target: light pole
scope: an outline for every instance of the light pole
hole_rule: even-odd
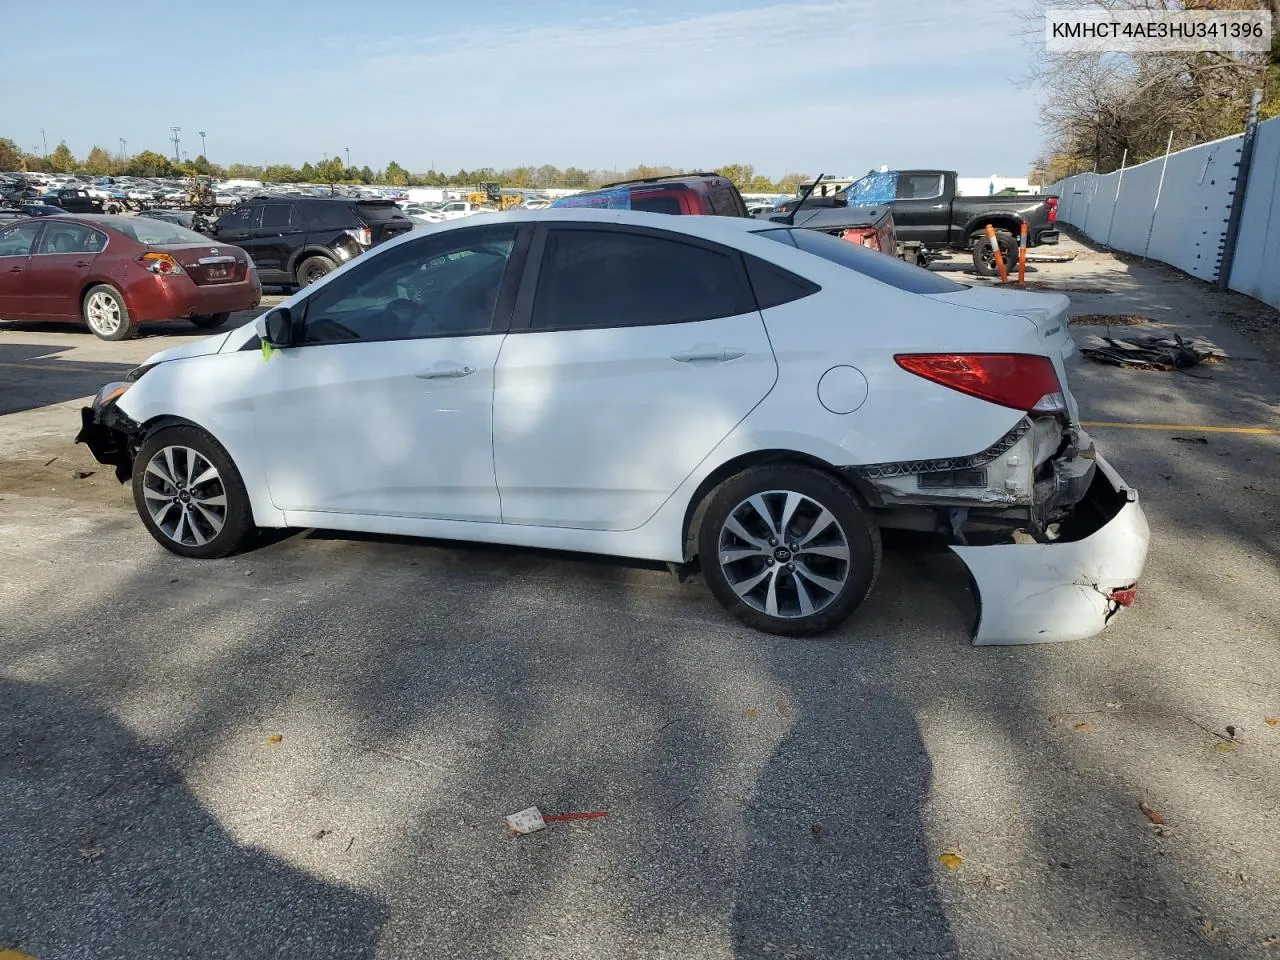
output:
[[[346,158],[347,162],[346,164],[348,170],[351,166],[350,153],[350,147],[348,146],[344,148],[346,153]]]
[[[127,140],[124,138],[119,138],[119,154],[121,162],[125,161],[127,154]]]
[[[170,127],[172,134],[172,139],[174,146],[174,153],[175,163],[181,163],[180,152],[179,154],[180,144],[180,135],[181,127],[175,125]]]
[[[44,128],[41,128],[40,133],[41,131],[43,150],[43,156],[47,159],[48,153],[46,132]]]
[[[207,159],[206,132],[204,131],[197,131],[202,143],[201,154],[203,156]]]

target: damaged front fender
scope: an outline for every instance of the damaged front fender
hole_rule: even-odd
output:
[[[1062,538],[1048,543],[1016,543],[979,546],[951,546],[970,572],[978,593],[979,617],[972,641],[976,646],[1054,642],[1088,638],[1101,632],[1119,611],[1130,604],[1147,555],[1150,531],[1135,490],[1128,488],[1115,470],[1099,455],[1091,487],[1062,526]]]
[[[123,484],[130,479],[139,431],[139,426],[112,403],[102,405],[99,400],[114,384],[109,384],[101,390],[92,407],[81,408],[81,429],[75,438],[75,442],[86,444],[99,464],[114,466],[117,479]]]

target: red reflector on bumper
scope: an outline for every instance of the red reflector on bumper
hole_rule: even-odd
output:
[[[1129,607],[1135,602],[1137,589],[1136,584],[1129,587],[1113,589],[1109,598],[1123,607]]]

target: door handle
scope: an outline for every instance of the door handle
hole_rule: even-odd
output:
[[[469,376],[475,372],[475,368],[470,366],[448,365],[439,365],[416,373],[415,377],[426,380],[447,379],[455,379]]]
[[[75,262],[75,267],[86,267],[90,265],[90,261],[84,260]]]
[[[672,359],[682,363],[709,362],[726,362],[744,356],[744,352],[711,345],[699,345],[679,353],[673,354]]]
[[[19,273],[24,272],[24,267],[20,266],[13,266],[9,272],[14,273]]]

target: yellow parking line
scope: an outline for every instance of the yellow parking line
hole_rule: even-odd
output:
[[[1108,422],[1082,421],[1081,425],[1087,428],[1109,428],[1197,432],[1257,435],[1280,435],[1280,428],[1264,427],[1189,425],[1185,424],[1158,424],[1123,422]]]
[[[45,372],[67,372],[67,366],[73,367],[77,365],[92,365],[96,367],[115,367],[126,372],[130,367],[122,364],[105,364],[94,361],[58,361],[62,366],[56,366],[0,361],[0,368],[24,369]]]

